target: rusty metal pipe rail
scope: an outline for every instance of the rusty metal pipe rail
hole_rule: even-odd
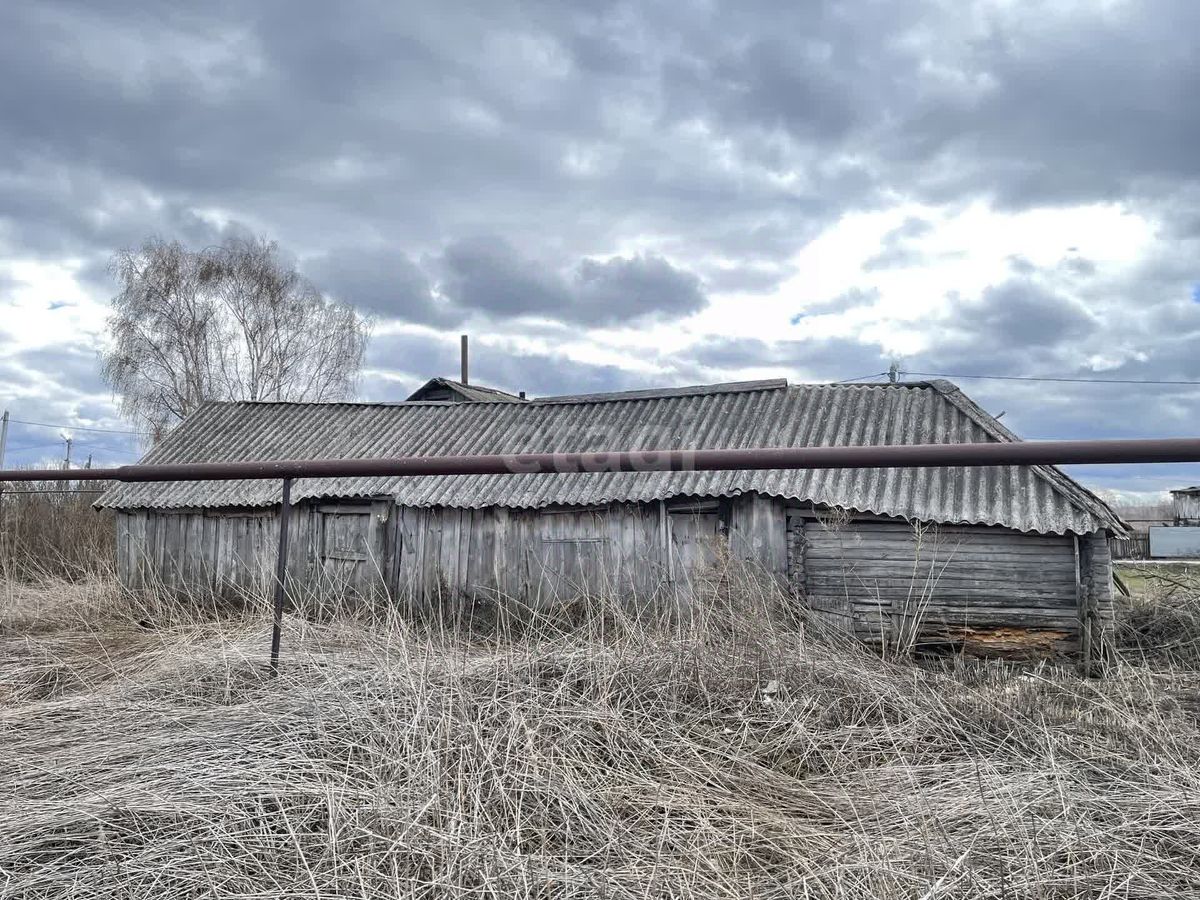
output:
[[[342,477],[611,472],[706,471],[733,470],[857,468],[1200,462],[1200,438],[1001,442],[994,443],[691,450],[612,451],[504,454],[467,456],[374,458],[130,465],[92,470],[0,470],[0,482],[106,480],[133,482]]]

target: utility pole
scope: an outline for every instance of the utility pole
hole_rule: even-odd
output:
[[[8,410],[5,410],[0,418],[0,469],[3,469],[6,447],[8,428],[10,415]],[[5,538],[3,497],[4,484],[0,481],[0,548],[2,550]]]
[[[63,466],[64,470],[69,470],[71,466],[71,451],[73,440],[71,436],[64,436],[63,439],[65,443],[65,457]]]
[[[900,372],[899,369],[899,364],[897,361],[893,361],[889,367],[888,373],[889,383],[897,383]]]

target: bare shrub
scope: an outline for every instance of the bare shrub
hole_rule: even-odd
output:
[[[1140,570],[1137,577],[1145,585],[1129,598],[1116,597],[1116,641],[1129,653],[1135,653],[1154,660],[1200,666],[1200,574],[1186,568],[1179,571]]]

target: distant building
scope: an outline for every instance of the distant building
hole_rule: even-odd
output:
[[[1175,525],[1183,526],[1200,526],[1200,486],[1192,486],[1171,491],[1173,512]]]
[[[1173,524],[1173,511],[1172,504],[1168,502],[1148,504],[1117,504],[1112,507],[1131,532],[1125,537],[1113,536],[1110,541],[1110,550],[1114,559],[1124,560],[1133,559],[1144,559],[1150,557],[1149,532],[1154,527]]]
[[[1149,530],[1148,556],[1153,559],[1165,559],[1200,560],[1200,486],[1171,490],[1173,523],[1163,526],[1151,526]]]
[[[1122,521],[1134,532],[1144,536],[1150,526],[1173,524],[1174,519],[1173,506],[1168,502],[1154,504],[1110,504]]]
[[[478,603],[506,597],[537,606],[605,592],[638,602],[690,603],[706,595],[698,587],[725,551],[758,567],[813,613],[838,628],[873,641],[908,630],[922,641],[1017,653],[1072,649],[1099,636],[1113,615],[1108,535],[1126,535],[1125,525],[1104,502],[1053,466],[931,468],[444,476],[300,479],[294,482],[289,579],[401,604]],[[147,455],[145,463],[637,450],[1004,442],[1018,438],[947,381],[793,386],[779,380],[531,399],[435,378],[404,403],[207,403]],[[99,505],[117,510],[120,575],[134,589],[156,584],[221,592],[266,590],[272,576],[281,485],[271,481],[120,484],[102,496]]]

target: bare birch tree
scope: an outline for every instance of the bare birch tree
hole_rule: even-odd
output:
[[[152,239],[114,256],[111,267],[122,288],[112,301],[114,311],[109,321],[111,348],[103,354],[103,375],[120,399],[123,413],[159,435],[209,400],[338,401],[353,396],[371,326],[352,306],[329,301],[305,278],[281,259],[276,244],[265,240],[236,238],[200,251],[191,251],[178,242]]]

